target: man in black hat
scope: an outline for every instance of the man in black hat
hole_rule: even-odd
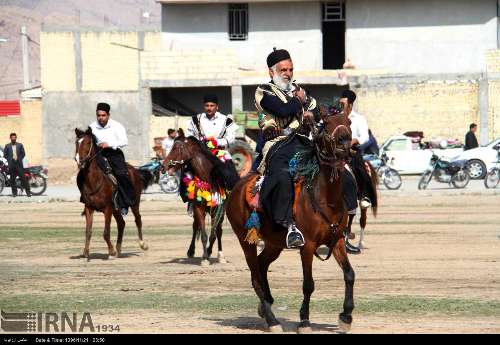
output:
[[[262,162],[258,169],[262,174],[265,170],[265,177],[260,194],[264,211],[276,224],[288,230],[286,244],[288,248],[297,248],[304,245],[304,237],[295,224],[293,218],[294,183],[289,171],[289,162],[298,151],[309,144],[308,131],[298,130],[303,121],[320,122],[319,111],[316,107],[316,101],[306,94],[305,90],[295,83],[293,79],[293,63],[288,51],[282,49],[278,50],[274,49],[267,58],[267,63],[269,70],[270,82],[258,86],[255,93],[255,105],[259,112],[263,115],[259,120],[265,142],[262,152],[263,157]]]
[[[218,97],[214,94],[206,94],[203,99],[204,112],[193,116],[191,120],[188,124],[187,131],[188,136],[193,136],[202,141],[206,141],[210,138],[216,139],[218,147],[223,148],[227,148],[235,141],[235,133],[238,128],[237,124],[229,117],[219,112]]]
[[[106,103],[98,103],[96,110],[96,114],[97,120],[90,125],[93,134],[97,140],[97,144],[100,149],[99,153],[96,157],[98,165],[106,174],[110,173],[110,168],[116,177],[118,190],[117,206],[121,209],[122,215],[128,214],[128,207],[136,205],[134,189],[129,176],[127,166],[124,155],[121,149],[129,144],[125,128],[118,122],[110,118],[110,106]]]

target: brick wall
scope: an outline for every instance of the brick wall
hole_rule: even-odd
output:
[[[235,79],[237,75],[238,60],[233,49],[210,49],[208,50],[182,50],[170,51],[166,50],[162,51],[145,51],[141,53],[141,75],[143,79],[152,80],[161,80],[165,79],[172,80],[206,80],[210,79],[222,81]]]
[[[41,70],[41,80],[44,90],[49,91],[72,91],[76,90],[76,74],[74,48],[74,36],[72,32],[40,32],[40,48]]]
[[[463,142],[470,123],[474,122],[479,124],[478,103],[478,85],[476,81],[431,81],[420,83],[389,83],[377,85],[373,79],[368,87],[361,87],[356,90],[358,94],[357,107],[359,113],[365,116],[372,131],[380,143],[384,141],[389,137],[396,134],[401,134],[407,131],[418,130],[424,131],[426,139],[439,136],[458,138]]]
[[[81,36],[82,72],[82,91],[115,91],[138,90],[139,80],[139,67],[138,34],[135,32],[83,32]]]

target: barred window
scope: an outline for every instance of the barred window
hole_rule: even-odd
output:
[[[344,21],[345,21],[345,4],[344,0],[339,1],[329,2],[324,2],[323,5],[323,12],[322,10],[323,18],[323,22]]]
[[[229,26],[229,40],[246,40],[248,36],[248,4],[228,4]]]

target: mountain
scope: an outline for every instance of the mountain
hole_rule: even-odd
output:
[[[22,52],[21,39],[21,26],[26,26],[29,39],[29,57],[30,79],[33,86],[40,85],[40,55],[39,38],[41,29],[63,29],[136,30],[161,30],[161,5],[154,0],[0,0],[0,39],[7,39],[6,43],[0,41],[0,99],[17,99],[19,95],[19,90],[23,88]]]

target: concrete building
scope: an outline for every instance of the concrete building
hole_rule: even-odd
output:
[[[389,136],[411,130],[423,130],[427,137],[442,136],[462,138],[471,122],[479,123],[482,143],[500,135],[500,61],[497,0],[420,0],[350,0],[329,2],[309,1],[186,1],[156,0],[162,4],[162,32],[89,31],[45,29],[40,38],[43,99],[43,161],[61,169],[61,173],[74,173],[74,128],[86,126],[94,119],[96,102],[104,101],[112,104],[111,116],[127,125],[130,144],[126,154],[132,162],[144,162],[152,153],[153,137],[164,135],[168,127],[185,127],[188,116],[155,116],[157,108],[169,114],[188,114],[202,110],[201,98],[208,90],[218,94],[223,112],[229,113],[237,110],[254,111],[253,96],[256,85],[269,80],[265,58],[273,47],[289,49],[294,60],[296,80],[321,101],[331,100],[348,86],[360,94],[356,106],[365,117],[380,142]],[[351,68],[341,68],[348,59]]]

